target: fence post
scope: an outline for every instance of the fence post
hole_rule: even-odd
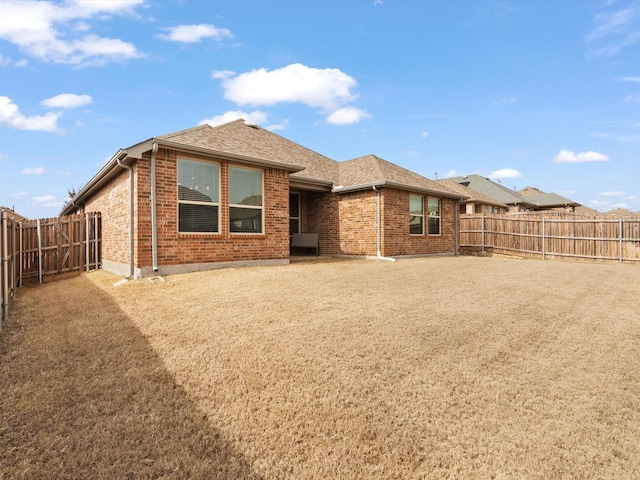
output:
[[[39,218],[37,221],[37,232],[38,254],[38,278],[39,284],[43,284],[42,263],[42,252],[41,229],[41,222]]]
[[[99,254],[98,233],[99,235],[98,220],[98,215],[94,213],[94,240],[93,238],[94,246],[94,254],[95,266],[95,270],[98,270],[99,266],[99,260],[98,258]]]
[[[623,263],[623,220],[622,215],[619,219],[619,263]]]
[[[16,283],[16,274],[15,270],[16,256],[16,237],[15,232],[16,222],[15,218],[11,218],[11,256],[10,254],[11,261],[11,295],[12,299],[15,295]]]
[[[90,227],[89,220],[90,218],[87,212],[85,215],[85,260],[86,262],[85,271],[89,272],[90,262]]]
[[[23,286],[23,264],[24,260],[23,243],[23,226],[21,222],[19,225],[19,245],[18,249],[19,251],[18,284],[19,288]]]
[[[481,229],[481,234],[482,252],[486,251],[485,250],[485,219],[484,214],[482,214]]]
[[[0,215],[1,232],[0,230],[1,244],[0,254],[1,262],[1,268],[0,289],[2,293],[2,317],[0,320],[0,331],[2,328],[2,322],[8,319],[8,311],[9,307],[8,302],[8,270],[7,247],[8,238],[7,237],[7,217],[6,212],[3,208]]]
[[[542,258],[544,261],[545,257],[545,223],[546,217],[543,216],[542,221]]]

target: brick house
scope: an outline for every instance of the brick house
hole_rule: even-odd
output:
[[[459,203],[463,196],[415,173],[372,155],[343,162],[338,162],[241,119],[216,127],[206,125],[152,138],[117,152],[62,210],[61,215],[93,211],[102,213],[102,256],[104,269],[131,277],[138,277],[157,273],[166,274],[248,264],[286,264],[290,257],[290,234],[318,233],[320,254],[382,258],[456,253]]]

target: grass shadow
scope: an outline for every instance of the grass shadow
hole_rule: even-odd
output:
[[[166,370],[162,361],[139,331],[110,297],[84,276],[64,280],[65,297],[60,298],[61,282],[19,290],[13,305],[12,317],[0,334],[0,382],[3,390],[0,401],[0,478],[68,478],[117,479],[122,478],[259,479],[250,462],[222,436]]]

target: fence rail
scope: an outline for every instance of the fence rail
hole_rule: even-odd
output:
[[[8,319],[9,301],[15,294],[16,288],[22,286],[27,282],[43,283],[47,277],[66,273],[86,271],[99,268],[101,263],[101,214],[91,213],[29,221],[17,221],[7,210],[1,210],[0,240],[1,244],[0,254],[1,258],[0,292],[2,300],[2,315],[0,319],[0,330],[3,321]]]
[[[460,218],[459,244],[461,251],[472,252],[485,251],[502,254],[525,256],[545,259],[558,258],[571,258],[623,262],[640,262],[640,216],[611,218],[607,217],[587,217],[572,215],[560,215],[519,214],[515,215],[465,215]]]

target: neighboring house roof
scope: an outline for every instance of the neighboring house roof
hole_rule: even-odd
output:
[[[27,221],[29,220],[25,217],[15,212],[13,209],[5,207],[0,205],[0,211],[5,210],[7,213],[7,217],[10,218],[15,218],[13,219],[19,222]]]
[[[339,163],[339,185],[335,187],[333,191],[345,191],[384,186],[394,187],[439,195],[451,198],[460,198],[465,197],[452,190],[416,173],[373,155],[368,155]]]
[[[630,210],[622,208],[617,208],[604,213],[607,215],[624,216],[636,215],[635,213]]]
[[[472,174],[461,176],[448,178],[451,180],[462,185],[491,198],[495,201],[509,205],[510,204],[519,204],[524,203],[533,205],[531,203],[516,192],[505,187],[477,174]]]
[[[529,186],[519,190],[518,193],[522,195],[537,195],[546,193],[535,187]]]
[[[602,212],[600,212],[594,209],[592,209],[583,205],[581,205],[575,208],[575,212],[576,214],[587,215],[602,215]]]
[[[522,204],[537,208],[550,208],[570,206],[577,206],[581,204],[554,193],[544,193],[539,190],[532,187],[527,187],[529,194],[525,195],[505,187],[486,178],[476,174],[449,178],[452,180],[471,189],[490,197],[497,201],[510,205]]]
[[[442,179],[437,182],[456,192],[469,198],[462,200],[463,203],[468,203],[473,202],[500,207],[507,208],[507,204],[499,202],[488,196],[469,188],[450,179]]]
[[[546,193],[535,187],[528,186],[518,191],[517,193],[534,201],[537,206],[546,207],[556,207],[571,206],[575,207],[580,206],[580,204],[555,193]]]

